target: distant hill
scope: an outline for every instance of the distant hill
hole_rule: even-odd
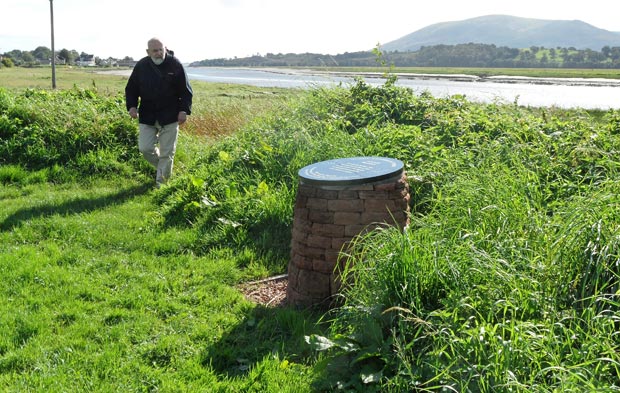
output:
[[[533,46],[552,48],[560,47],[565,48],[600,50],[605,46],[614,47],[620,47],[620,33],[601,29],[579,20],[548,20],[524,18],[505,15],[489,15],[458,21],[437,23],[426,27],[380,46],[383,51],[415,51],[424,46],[430,46],[443,44],[448,45],[471,43],[491,44],[513,48],[527,48]]]

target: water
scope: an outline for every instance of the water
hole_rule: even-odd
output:
[[[320,85],[334,85],[340,83],[350,83],[354,79],[343,77],[335,77],[294,73],[279,72],[256,69],[244,68],[235,68],[187,67],[186,70],[190,79],[202,80],[210,82],[233,83],[245,84],[264,87],[302,88]]]
[[[409,87],[416,93],[427,91],[438,98],[454,95],[463,95],[469,100],[479,102],[490,102],[517,103],[523,106],[598,109],[620,109],[620,84],[610,81],[610,85],[571,85],[563,83],[549,84],[533,84],[530,79],[514,80],[510,83],[504,83],[489,81],[458,81],[443,79],[409,79],[399,78],[396,85]],[[263,87],[304,88],[316,86],[326,86],[342,84],[346,85],[354,82],[352,77],[333,75],[313,75],[301,72],[272,71],[258,69],[238,68],[186,67],[190,79],[213,82],[245,84]],[[372,85],[379,85],[385,82],[382,78],[364,77],[365,81]]]

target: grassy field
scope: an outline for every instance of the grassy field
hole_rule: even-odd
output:
[[[0,69],[0,324],[0,390],[9,392],[122,391],[208,392],[421,391],[538,392],[619,390],[620,370],[620,216],[618,212],[620,189],[620,111],[591,114],[585,111],[470,103],[461,97],[437,98],[389,85],[372,87],[361,81],[350,87],[297,91],[195,83],[196,100],[191,122],[181,132],[174,179],[163,189],[153,189],[153,173],[135,149],[137,124],[127,118],[121,94],[124,78],[81,71],[70,86],[54,92],[33,85],[34,71]],[[341,306],[331,311],[270,308],[246,300],[238,286],[242,283],[286,272],[299,168],[326,159],[363,155],[388,156],[404,161],[410,189],[411,225],[406,231],[378,230],[358,239],[350,250]]]
[[[75,67],[58,66],[56,69],[56,84],[58,89],[69,89],[75,86],[83,89],[92,88],[96,88],[105,94],[115,94],[123,90],[127,79],[126,77],[111,75],[101,75],[98,71]],[[52,72],[51,67],[34,67],[30,68],[18,67],[0,68],[0,86],[12,90],[16,89],[19,90],[27,88],[38,89],[51,89],[52,85]]]

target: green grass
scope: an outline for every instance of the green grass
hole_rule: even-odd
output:
[[[64,92],[17,90],[0,91],[0,138],[24,149],[22,154],[1,154],[0,187],[0,389],[7,391],[332,391],[339,388],[355,391],[618,391],[620,364],[619,236],[620,112],[595,112],[470,103],[462,97],[438,98],[393,86],[392,81],[374,88],[360,81],[352,86],[281,94],[268,89],[241,87],[237,90],[197,84],[195,116],[205,125],[211,103],[222,102],[222,118],[234,117],[234,131],[218,126],[187,128],[181,134],[175,176],[165,188],[153,190],[151,169],[143,164],[126,135],[135,135],[136,124],[128,121],[116,95],[76,87]],[[265,308],[245,300],[237,284],[286,272],[298,169],[315,161],[359,155],[389,156],[404,161],[411,193],[411,226],[406,230],[380,229],[357,239],[349,252],[341,306],[324,314],[305,310]],[[31,147],[52,135],[64,154],[61,159]],[[104,143],[91,143],[106,134],[110,119],[119,121],[114,138]],[[255,117],[246,96],[263,97]],[[81,107],[79,116],[64,108],[59,102]],[[39,116],[59,107],[64,116]],[[93,127],[74,127],[71,117]],[[100,171],[109,166],[123,171]]]
[[[166,391],[308,391],[311,380],[299,342],[307,332],[314,330],[312,318],[287,309],[268,309],[249,303],[235,287],[243,275],[239,265],[243,260],[233,250],[215,248],[204,255],[195,255],[190,251],[196,235],[189,229],[160,229],[154,213],[153,192],[147,184],[123,179],[98,181],[85,185],[67,185],[5,186],[0,193],[3,207],[0,217],[0,259],[2,306],[0,321],[0,385],[3,391],[139,391],[155,389]]]

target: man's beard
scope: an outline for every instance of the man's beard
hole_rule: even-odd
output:
[[[151,57],[151,60],[157,65],[161,65],[163,63],[164,59],[165,58],[159,58]]]

